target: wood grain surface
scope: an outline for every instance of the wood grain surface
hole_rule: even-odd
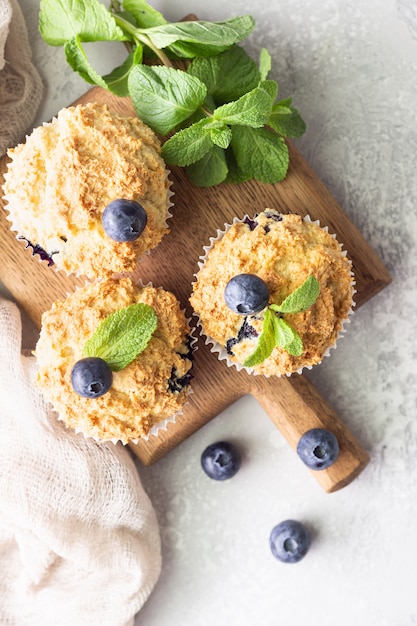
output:
[[[236,216],[252,215],[269,206],[283,213],[293,212],[316,219],[341,241],[352,260],[356,283],[356,307],[360,306],[390,283],[390,275],[378,257],[297,150],[290,142],[290,167],[286,179],[279,184],[267,185],[252,181],[238,185],[223,185],[208,189],[194,188],[180,168],[172,168],[171,176],[175,207],[169,223],[171,231],[151,254],[144,258],[134,276],[173,291],[191,317],[192,313],[188,300],[199,257],[210,237]],[[369,462],[368,454],[304,375],[268,379],[229,368],[214,355],[205,344],[203,338],[199,338],[194,367],[193,394],[177,421],[159,434],[130,447],[145,464],[153,463],[243,395],[250,394],[256,398],[293,448],[305,431],[313,427],[330,428],[339,438],[340,454],[336,462],[328,469],[314,472],[306,469],[328,493],[349,484]],[[49,308],[54,300],[63,298],[78,285],[85,283],[82,279],[68,276],[38,260],[12,232],[4,210],[0,209],[0,278],[32,320],[39,328],[42,313]],[[93,88],[76,102],[81,103],[92,101],[107,103],[112,110],[127,114],[134,114],[129,98],[119,98],[100,88]],[[5,156],[1,162],[1,174],[5,171],[8,162]]]

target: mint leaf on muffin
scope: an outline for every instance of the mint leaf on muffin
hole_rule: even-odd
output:
[[[83,353],[85,357],[98,357],[106,361],[112,371],[120,371],[129,365],[147,346],[157,326],[157,317],[153,307],[143,303],[137,303],[114,312],[105,318],[84,346]]]
[[[261,363],[269,357],[276,345],[275,327],[274,320],[274,314],[268,307],[264,313],[263,330],[259,337],[256,349],[244,362],[244,367],[252,367]]]
[[[306,310],[314,304],[319,296],[320,286],[317,278],[311,275],[296,289],[286,297],[280,305],[270,303],[264,311],[264,316],[262,332],[259,337],[257,346],[253,353],[247,357],[243,364],[246,367],[253,367],[260,364],[269,357],[276,346],[286,351],[293,356],[301,356],[303,349],[302,339],[296,331],[282,316],[287,313],[298,313]]]
[[[273,311],[281,313],[298,313],[311,307],[317,299],[320,291],[320,286],[318,281],[315,276],[311,275],[301,285],[285,298],[281,305],[271,304],[270,307]]]

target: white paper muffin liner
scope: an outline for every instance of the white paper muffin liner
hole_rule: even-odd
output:
[[[333,344],[326,349],[320,360],[314,364],[305,365],[292,372],[271,374],[267,374],[257,371],[255,367],[246,367],[242,364],[232,360],[224,347],[204,332],[204,326],[199,314],[194,311],[193,314],[196,319],[196,325],[199,329],[200,335],[212,353],[216,354],[218,359],[225,362],[228,367],[233,367],[240,371],[244,371],[251,375],[263,376],[269,378],[273,376],[278,377],[285,376],[289,377],[295,374],[301,374],[305,370],[310,370],[321,363],[323,359],[329,356],[332,350],[336,349],[336,344],[344,335],[346,331],[346,325],[351,322],[351,317],[355,305],[354,298],[356,291],[353,271],[351,269],[352,285],[352,302],[346,318],[340,321],[341,327]],[[209,244],[203,247],[203,253],[199,258],[198,264],[199,270],[194,275],[196,280],[191,284],[194,285],[197,280],[198,274],[203,267],[210,251],[213,247],[235,223],[242,222],[246,219],[251,220],[256,219],[246,214],[241,218],[235,217],[231,223],[226,223],[222,229],[217,229],[216,235],[209,238]],[[308,214],[302,218],[303,221],[314,223],[336,240],[342,252],[343,256],[347,256],[347,251],[343,249],[343,244],[338,241],[335,234],[329,233],[328,226],[321,226],[319,220],[312,220]]]
[[[80,428],[76,428],[67,424],[65,418],[61,415],[57,409],[53,408],[57,420],[63,423],[67,429],[74,431],[77,435],[82,435],[87,439],[92,439],[100,444],[110,442],[114,444],[122,443],[123,445],[136,444],[143,440],[147,441],[152,437],[157,437],[160,431],[166,431],[169,424],[176,422],[177,417],[183,413],[184,407],[188,404],[190,394],[193,393],[192,386],[192,379],[186,390],[186,398],[181,408],[172,415],[167,417],[153,425],[147,434],[140,437],[134,438],[124,441],[118,437],[108,438],[102,438],[87,432]],[[193,359],[198,347],[198,341],[195,335],[195,328],[191,323],[191,318],[185,317],[188,328],[189,344],[192,357]],[[134,281],[134,285],[141,288],[154,287],[153,283],[150,281],[145,284],[139,279]],[[67,292],[66,297],[79,290],[84,289],[86,285],[76,285],[73,292]],[[192,373],[193,366],[188,370]],[[185,309],[181,309],[185,316]],[[48,400],[52,407],[52,403]]]

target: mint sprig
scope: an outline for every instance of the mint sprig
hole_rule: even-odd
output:
[[[223,22],[196,21],[169,23],[162,14],[144,0],[112,0],[109,10],[98,0],[40,0],[39,26],[42,37],[50,45],[63,45],[69,65],[89,84],[96,84],[120,96],[130,96],[137,115],[155,131],[167,139],[162,149],[162,156],[168,164],[184,167],[193,183],[200,186],[211,186],[226,182],[239,182],[253,178],[266,183],[276,183],[286,176],[290,159],[284,137],[298,137],[305,132],[305,124],[289,98],[277,101],[278,83],[268,78],[273,62],[266,48],[260,51],[259,67],[239,45],[252,31],[255,24],[251,15],[238,16]],[[126,45],[127,56],[123,64],[103,77],[91,66],[84,48],[84,42],[119,41]],[[192,60],[187,69],[175,69],[172,64],[179,59]],[[156,61],[162,65],[142,65],[147,61]]]
[[[85,344],[83,352],[85,357],[99,357],[106,361],[112,371],[120,371],[129,365],[147,346],[157,326],[157,317],[153,307],[143,303],[136,303],[115,312],[106,317]]]
[[[301,356],[303,351],[303,346],[302,339],[296,331],[282,316],[287,313],[298,313],[306,310],[312,306],[318,298],[320,291],[320,286],[316,277],[311,275],[295,290],[284,299],[281,304],[271,304],[265,309],[264,313],[263,328],[258,340],[257,346],[253,353],[247,357],[243,364],[246,367],[253,367],[260,364],[268,358],[276,346],[286,351],[293,356]]]
[[[320,291],[320,286],[316,276],[311,275],[296,289],[286,297],[280,305],[275,304],[271,304],[270,307],[273,311],[280,313],[298,313],[311,307],[317,299]]]

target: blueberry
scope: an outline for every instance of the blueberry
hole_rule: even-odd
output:
[[[71,380],[74,391],[80,396],[88,398],[96,398],[104,394],[110,389],[112,382],[112,372],[109,366],[103,359],[96,357],[86,357],[76,362],[71,373]]]
[[[227,284],[224,291],[224,298],[227,305],[230,309],[236,313],[250,315],[260,312],[267,306],[269,298],[269,291],[267,285],[261,278],[254,274],[240,274],[233,277]]]
[[[201,456],[201,465],[206,474],[212,479],[220,481],[228,479],[234,476],[240,468],[241,462],[241,455],[238,449],[232,443],[221,441],[209,445],[203,452]]]
[[[336,460],[339,454],[339,444],[335,435],[329,430],[322,428],[313,428],[303,434],[298,443],[297,448],[297,452],[302,461],[311,469],[316,470],[320,470],[325,469],[332,465]]]
[[[302,523],[292,519],[288,519],[278,524],[272,529],[269,540],[271,550],[275,558],[286,563],[295,563],[301,560],[307,553],[311,543],[311,537],[309,531]]]
[[[133,200],[123,199],[116,199],[108,204],[103,212],[102,218],[102,222],[104,229],[109,237],[114,240],[120,242],[128,242],[136,240],[141,234],[145,228],[147,223],[147,215],[145,209],[137,202]]]

